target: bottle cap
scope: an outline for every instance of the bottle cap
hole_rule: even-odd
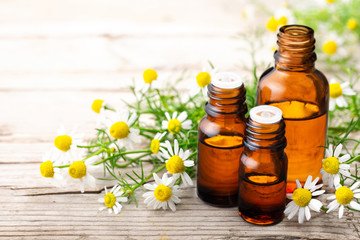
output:
[[[217,87],[225,89],[231,89],[240,87],[243,83],[243,81],[241,77],[237,74],[230,72],[219,72],[214,75],[211,80],[211,84]]]
[[[250,111],[250,117],[253,121],[264,124],[271,124],[279,122],[282,118],[282,111],[278,108],[273,106],[267,105],[262,105],[254,107]]]

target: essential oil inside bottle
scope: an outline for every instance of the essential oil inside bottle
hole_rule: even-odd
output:
[[[320,170],[324,156],[324,147],[326,144],[326,138],[329,98],[329,85],[325,76],[315,68],[316,55],[314,51],[315,47],[314,31],[309,27],[298,25],[290,25],[281,27],[278,34],[278,50],[274,53],[275,62],[275,66],[265,71],[260,78],[258,85],[257,100],[257,105],[266,104],[278,107],[282,110],[286,128],[287,147],[285,150],[289,161],[287,182],[287,192],[292,192],[296,187],[295,179],[298,179],[304,185],[308,175],[321,178]]]
[[[242,80],[238,75],[231,73],[219,73],[213,77],[211,84],[208,87],[210,100],[205,107],[207,115],[199,122],[198,162],[197,183],[197,192],[199,197],[204,201],[209,204],[221,207],[229,207],[237,205],[238,188],[238,173],[240,158],[243,148],[243,139],[246,120],[245,116],[247,109],[245,102],[245,98],[246,92]]]
[[[281,110],[275,107],[262,105],[264,106],[258,106],[250,110],[250,118],[247,124],[244,142],[244,150],[241,156],[241,161],[239,171],[239,214],[245,221],[259,225],[269,225],[279,222],[283,219],[286,200],[286,186],[287,164],[287,158],[284,149],[286,145],[285,130],[285,125],[282,119]]]

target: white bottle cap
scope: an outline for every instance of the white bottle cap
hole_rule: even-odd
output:
[[[250,117],[253,121],[264,124],[271,124],[279,122],[282,118],[282,111],[278,108],[273,106],[267,105],[262,105],[254,107],[250,111]]]
[[[243,82],[242,78],[238,75],[234,73],[230,72],[219,72],[214,75],[211,80],[211,84],[217,87],[225,89],[231,89],[240,87],[243,83]]]

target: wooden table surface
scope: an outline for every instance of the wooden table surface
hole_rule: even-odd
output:
[[[186,69],[189,77],[200,71],[204,63],[210,58],[219,69],[241,72],[235,65],[247,56],[239,51],[240,41],[232,38],[238,32],[246,32],[252,25],[241,17],[240,11],[246,7],[246,1],[226,0],[169,1],[163,0],[137,0],[131,1],[111,0],[106,1],[64,0],[43,1],[39,0],[2,0],[0,4],[0,104],[2,112],[0,119],[0,239],[244,239],[360,239],[359,213],[346,212],[341,220],[337,219],[337,214],[312,213],[312,221],[299,225],[296,220],[285,220],[279,224],[267,227],[254,226],[244,222],[238,215],[236,208],[217,208],[206,205],[197,198],[194,188],[181,191],[182,202],[178,205],[176,212],[148,209],[141,201],[138,208],[125,204],[119,216],[96,210],[100,207],[96,200],[103,196],[104,182],[99,182],[96,189],[89,189],[83,194],[75,187],[55,188],[45,179],[41,177],[39,170],[42,154],[50,148],[57,130],[61,124],[70,129],[75,125],[90,138],[94,132],[95,115],[90,108],[93,99],[106,97],[115,101],[130,96],[128,88],[134,78],[136,83],[140,83],[143,70],[150,67],[157,69],[162,76],[175,76]],[[139,200],[143,192],[137,191]],[[255,21],[263,21],[265,15]]]

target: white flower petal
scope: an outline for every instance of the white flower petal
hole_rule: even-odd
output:
[[[174,213],[176,211],[176,207],[174,203],[175,202],[169,201],[168,202],[169,207]]]
[[[192,160],[188,160],[184,161],[184,166],[186,167],[190,167],[194,166],[194,161]]]
[[[326,213],[332,212],[333,211],[339,207],[341,205],[336,201],[338,200],[334,200],[328,205],[328,209]]]
[[[177,117],[178,113],[176,112],[174,112],[172,116],[172,119],[177,119]]]
[[[295,209],[289,214],[287,218],[290,220],[291,219],[295,216],[298,211],[300,207],[297,205],[296,205]]]
[[[284,211],[284,215],[285,213],[286,215],[293,211],[296,207],[297,206],[295,202],[293,201],[292,201],[288,204],[287,205]]]
[[[191,129],[192,121],[191,120],[187,120],[182,123],[182,128],[185,129]]]
[[[360,204],[352,200],[349,205],[350,205],[350,207],[356,210],[360,211]]]
[[[358,181],[354,183],[350,188],[351,191],[352,189],[352,191],[358,188],[360,184],[360,181]]]
[[[187,112],[185,111],[183,111],[178,117],[177,119],[182,123],[187,117]]]
[[[343,145],[340,143],[336,148],[334,152],[334,157],[338,158],[339,154],[340,155]]]
[[[167,149],[170,154],[170,156],[173,156],[174,154],[172,148],[172,147],[169,141],[168,140],[164,143],[166,143]]]
[[[308,206],[306,206],[305,209],[305,216],[307,221],[309,221],[311,219],[311,215],[310,210]]]
[[[341,205],[339,209],[339,218],[340,220],[343,216],[344,210],[344,205]]]
[[[160,179],[156,173],[153,173],[153,175],[155,182],[157,185],[161,185],[162,183],[161,179]]]
[[[169,122],[165,120],[163,120],[162,123],[162,127],[160,128],[164,129],[167,129],[168,128],[168,124]]]
[[[179,145],[177,140],[175,138],[174,143],[174,155],[178,155],[179,151]]]
[[[170,114],[167,112],[165,112],[165,115],[168,121],[172,120],[171,119]]]
[[[304,189],[310,189],[311,181],[312,181],[312,177],[313,176],[309,175],[306,180],[305,184],[304,185]]]
[[[153,190],[152,191],[156,189],[157,186],[154,184],[147,183],[143,185],[144,187],[145,188],[149,190]]]
[[[178,154],[181,159],[183,159],[183,161],[187,159],[184,159],[184,152],[182,148],[180,148],[179,153],[180,154]]]
[[[314,192],[313,191],[312,196],[318,196],[324,193],[326,191],[324,190],[319,190]]]
[[[339,162],[342,163],[350,159],[352,157],[348,154],[343,155],[342,157],[338,158]]]
[[[190,150],[186,150],[184,153],[183,158],[182,158],[184,161],[188,159],[188,158],[191,154]]]
[[[329,144],[329,148],[328,149],[330,154],[329,157],[332,157],[333,155],[333,144]]]
[[[305,208],[301,207],[300,207],[298,215],[298,221],[301,225],[303,223],[305,215]]]
[[[310,201],[308,206],[314,211],[319,212],[320,212],[321,206],[322,208],[322,204],[319,200],[315,199],[311,199],[311,201]]]
[[[296,184],[297,188],[302,188],[302,187],[298,179],[296,179]]]

